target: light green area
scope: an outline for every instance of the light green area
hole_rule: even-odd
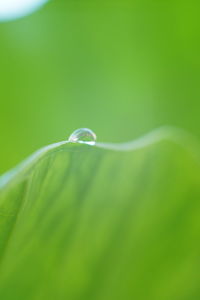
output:
[[[96,132],[98,141],[121,142],[130,140],[163,125],[173,125],[187,130],[188,134],[181,130],[161,128],[138,140],[124,145],[100,144],[94,147],[79,144],[61,143],[40,150],[23,163],[0,178],[0,300],[199,300],[200,238],[200,157],[198,144],[189,134],[200,137],[200,91],[199,87],[200,71],[200,34],[199,1],[161,0],[52,0],[40,10],[22,19],[0,24],[0,174],[9,169],[35,150],[47,144],[64,140],[77,128],[88,127]]]
[[[157,132],[125,145],[103,145],[91,146],[82,144],[64,143],[52,145],[39,151],[18,167],[0,178],[0,272],[0,299],[7,300],[119,300],[170,300],[198,300],[200,296],[199,286],[200,220],[200,163],[199,148],[188,147],[189,139],[174,140],[172,135],[163,135],[161,130],[158,136]]]
[[[0,155],[0,173],[6,171],[35,150],[47,144],[65,139],[77,128],[88,127],[95,131],[99,141],[120,142],[130,140],[152,129],[165,124],[178,126],[200,136],[200,91],[199,87],[200,69],[200,36],[199,1],[173,0],[166,1],[162,0],[52,0],[40,10],[29,16],[15,21],[0,24],[0,136],[1,140]]]

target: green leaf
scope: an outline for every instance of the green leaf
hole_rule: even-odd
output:
[[[37,300],[52,299],[88,300],[133,299],[156,300],[199,299],[199,292],[200,214],[200,170],[199,149],[192,138],[177,130],[163,128],[133,142],[119,145],[109,144],[99,144],[93,146],[63,142],[49,146],[37,152],[20,165],[0,178],[0,300],[12,299],[16,300],[31,299]]]

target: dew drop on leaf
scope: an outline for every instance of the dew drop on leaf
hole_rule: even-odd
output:
[[[70,136],[68,140],[69,142],[78,143],[83,143],[91,145],[95,145],[96,138],[96,134],[91,130],[87,128],[81,128],[76,130],[70,135]]]

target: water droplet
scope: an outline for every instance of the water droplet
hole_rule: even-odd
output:
[[[69,142],[78,143],[83,143],[91,145],[95,145],[96,138],[96,134],[91,130],[87,128],[81,128],[76,130],[70,135],[70,136],[68,140]]]

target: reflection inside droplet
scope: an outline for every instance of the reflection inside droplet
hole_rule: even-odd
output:
[[[39,8],[41,6],[49,0],[0,0],[0,21],[7,21],[16,19],[27,15],[33,12]]]
[[[83,143],[91,145],[95,145],[96,138],[96,134],[91,130],[87,128],[81,128],[76,130],[70,135],[70,136],[68,140],[69,142],[78,143]]]

